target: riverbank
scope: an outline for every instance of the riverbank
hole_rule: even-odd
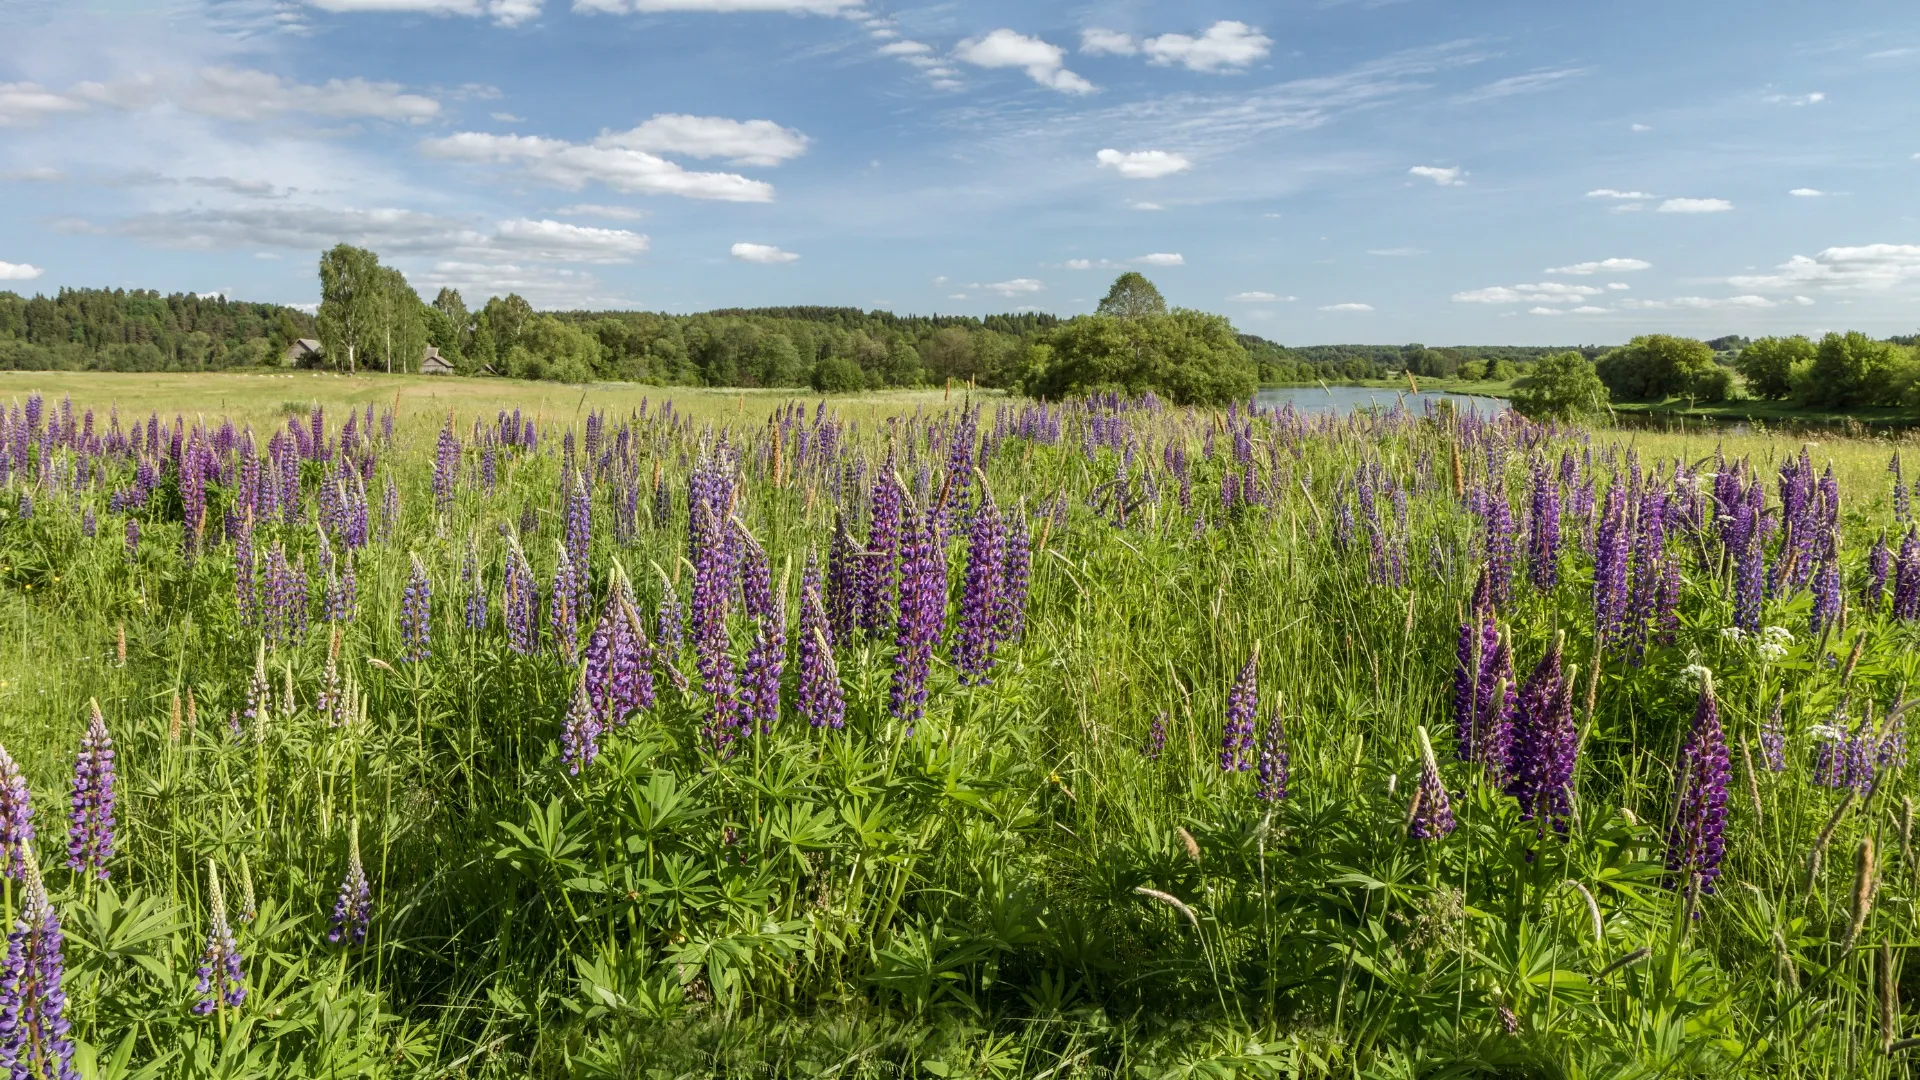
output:
[[[1862,407],[1843,411],[1803,408],[1784,401],[1745,400],[1703,404],[1683,399],[1670,399],[1660,402],[1615,402],[1612,407],[1617,417],[1630,426],[1645,427],[1680,426],[1694,424],[1719,426],[1746,425],[1761,429],[1831,431],[1854,435],[1902,433],[1920,428],[1920,417],[1907,410],[1889,407]]]

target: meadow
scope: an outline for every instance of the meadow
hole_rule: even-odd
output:
[[[1920,615],[1920,550],[1900,442],[1562,428],[1444,411],[1327,417],[1098,398],[1054,404],[941,391],[799,401],[768,393],[396,378],[6,374],[0,389],[0,861],[10,948],[0,972],[0,1055],[19,1077],[946,1077],[1907,1076],[1917,878],[1905,725]]]

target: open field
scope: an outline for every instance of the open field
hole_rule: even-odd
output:
[[[0,739],[31,791],[31,838],[0,761],[0,862],[27,972],[0,976],[0,1005],[66,1021],[84,1077],[1170,1076],[1906,1076],[1907,946],[1920,931],[1905,713],[1920,611],[1920,539],[1901,549],[1911,499],[1891,497],[1890,441],[1799,443],[1759,436],[1581,430],[1407,415],[1310,420],[1107,402],[1058,405],[924,393],[781,404],[784,396],[480,381],[7,376],[0,430]],[[112,739],[110,827],[101,821],[102,737]],[[61,1056],[52,1035],[20,1046],[32,1062]]]

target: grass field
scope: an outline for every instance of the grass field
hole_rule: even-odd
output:
[[[0,970],[0,1012],[45,1018],[55,997],[83,1077],[1278,1076],[1905,1076],[1919,879],[1904,726],[1920,617],[1920,540],[1900,551],[1909,507],[1891,496],[1893,441],[1571,429],[1408,415],[1330,419],[1017,400],[928,393],[839,398],[456,380],[7,375],[0,433],[0,740],[28,783],[33,836],[18,836],[18,795],[0,761],[0,867],[18,971]],[[83,743],[93,700],[112,744],[113,828],[102,852],[99,742]],[[62,1048],[0,1028],[40,1076]],[[537,434],[497,423],[517,407]]]

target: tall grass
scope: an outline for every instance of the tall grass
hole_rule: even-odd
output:
[[[0,531],[0,740],[31,780],[39,859],[65,931],[76,1060],[86,1076],[950,1076],[1905,1075],[1905,949],[1915,931],[1911,785],[1902,760],[1847,791],[1816,782],[1816,748],[1844,698],[1853,727],[1871,702],[1879,734],[1913,682],[1915,628],[1867,599],[1867,547],[1895,524],[1884,443],[1814,447],[1841,483],[1847,623],[1812,634],[1804,587],[1767,596],[1762,621],[1792,633],[1784,649],[1732,634],[1734,575],[1709,532],[1668,540],[1685,569],[1677,632],[1639,662],[1594,654],[1592,522],[1569,512],[1553,590],[1517,582],[1498,614],[1522,678],[1561,632],[1575,673],[1581,741],[1565,833],[1522,819],[1514,799],[1452,751],[1455,637],[1487,553],[1471,490],[1501,483],[1519,512],[1531,462],[1582,461],[1561,497],[1625,482],[1631,448],[1646,475],[1747,459],[1766,485],[1800,447],[1766,439],[1551,429],[1443,415],[1335,418],[1201,413],[1110,401],[1050,408],[989,399],[977,417],[987,447],[966,502],[949,494],[949,626],[964,602],[965,523],[981,489],[1030,524],[1033,575],[1024,635],[1002,647],[989,684],[965,686],[937,647],[925,717],[911,727],[891,712],[892,633],[834,642],[848,712],[845,730],[811,729],[797,713],[790,656],[780,722],[717,753],[693,651],[655,663],[659,702],[602,735],[600,758],[572,776],[559,738],[579,676],[543,631],[537,655],[514,653],[502,621],[502,569],[514,537],[546,590],[565,534],[568,460],[591,482],[591,631],[618,563],[649,629],[668,582],[689,602],[689,471],[723,441],[739,456],[738,522],[764,547],[794,622],[806,558],[827,559],[835,525],[866,537],[866,492],[888,457],[922,505],[967,486],[949,455],[970,404],[960,395],[850,405],[844,416],[723,395],[669,415],[655,396],[646,413],[625,399],[588,453],[586,404],[543,403],[537,449],[495,449],[495,487],[480,472],[498,431],[492,402],[402,398],[392,434],[365,441],[374,541],[354,555],[359,602],[353,619],[324,622],[316,518],[328,461],[304,461],[299,518],[256,521],[253,551],[281,544],[314,582],[305,632],[263,650],[270,704],[245,717],[263,635],[237,612],[230,509],[237,480],[211,484],[205,541],[190,551],[170,448],[105,453],[79,439],[37,443],[11,468]],[[1665,866],[1677,758],[1700,692],[1694,665],[1711,670],[1733,755],[1726,868],[1711,894],[1675,886]],[[65,870],[65,805],[90,698],[99,701],[117,750],[120,834],[105,882]],[[1256,772],[1222,772],[1218,762],[1229,688],[1257,646],[1258,723],[1281,717],[1291,757],[1287,798],[1259,800]],[[218,870],[245,960],[246,1002],[196,1016],[196,971],[208,931],[209,863]],[[1459,829],[1435,842],[1408,836],[1421,727],[1432,735]],[[364,945],[325,941],[356,828],[375,912]],[[432,581],[431,657],[405,661],[399,610],[414,557]],[[309,417],[277,386],[238,409],[257,443]],[[365,693],[364,719],[332,724],[319,706],[337,628],[335,670]],[[462,567],[471,537],[491,606],[485,630],[464,626]],[[443,427],[462,443],[449,501],[437,507],[432,474]],[[1359,488],[1382,478],[1378,526],[1396,575],[1371,556]],[[109,510],[145,456],[163,478],[143,507]],[[1787,769],[1766,770],[1760,731],[1783,699]],[[755,629],[734,604],[731,647],[742,663]],[[1251,504],[1223,504],[1227,476],[1255,478]],[[218,411],[193,408],[182,423],[218,438]],[[1171,446],[1190,461],[1190,506],[1183,506]],[[389,476],[400,498],[390,527],[377,520]],[[657,469],[669,511],[652,514]]]

